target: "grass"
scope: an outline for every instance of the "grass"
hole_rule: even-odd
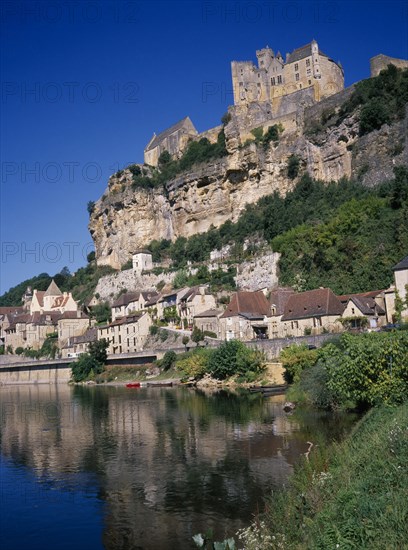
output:
[[[351,434],[341,444],[335,444],[327,450],[322,447],[313,447],[309,462],[305,460],[297,469],[290,485],[286,490],[275,493],[268,499],[265,513],[250,529],[244,530],[241,539],[245,541],[247,550],[285,548],[296,550],[356,549],[361,550],[399,550],[408,549],[408,473],[407,468],[408,446],[408,402],[398,407],[383,407],[371,410],[359,423]]]

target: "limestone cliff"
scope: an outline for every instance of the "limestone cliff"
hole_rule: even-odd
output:
[[[199,165],[168,182],[165,188],[150,190],[132,188],[132,174],[127,170],[111,177],[105,195],[96,203],[90,219],[89,228],[94,241],[98,265],[107,264],[118,267],[128,261],[135,249],[146,246],[153,239],[174,239],[206,231],[212,226],[218,227],[227,220],[236,221],[248,203],[253,203],[275,191],[283,195],[296,184],[298,178],[290,179],[287,173],[288,157],[296,154],[300,160],[300,174],[307,171],[315,178],[325,181],[337,180],[343,177],[362,179],[363,183],[370,186],[393,176],[394,165],[408,164],[408,145],[405,140],[408,117],[390,126],[386,125],[362,137],[358,135],[359,118],[358,111],[338,123],[336,113],[353,90],[349,89],[296,113],[296,125],[286,125],[277,145],[269,144],[266,150],[262,144],[242,142],[234,115],[225,128],[228,155],[218,160]]]

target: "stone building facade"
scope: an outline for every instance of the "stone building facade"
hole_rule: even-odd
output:
[[[344,88],[344,73],[342,67],[320,50],[317,43],[314,39],[312,42],[286,55],[286,62],[279,52],[275,55],[272,49],[267,47],[256,52],[258,63],[257,67],[250,61],[232,61],[232,75],[234,99],[234,105],[238,106],[256,102],[272,101],[273,111],[277,108],[282,98],[300,90],[313,89],[314,100],[318,101],[340,91]]]

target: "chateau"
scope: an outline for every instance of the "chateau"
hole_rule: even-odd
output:
[[[250,61],[232,61],[232,76],[234,99],[234,105],[241,105],[256,102],[272,101],[272,103],[299,90],[311,88],[314,100],[318,101],[340,91],[344,88],[344,73],[340,63],[337,63],[321,51],[316,41],[312,39],[312,42],[295,50],[291,54],[287,53],[285,62],[280,52],[275,55],[272,49],[267,47],[256,52],[258,67]]]
[[[337,63],[321,51],[316,41],[314,41],[287,54],[285,62],[280,52],[275,55],[272,49],[267,47],[256,52],[258,67],[251,61],[232,61],[231,67],[234,101],[234,106],[229,108],[230,117],[237,119],[237,126],[244,131],[240,132],[243,142],[247,137],[252,123],[253,127],[269,122],[280,122],[279,118],[295,113],[301,108],[319,101],[344,89],[344,73],[340,63]],[[206,138],[213,144],[222,128],[219,126],[199,134],[188,116],[158,135],[154,134],[144,150],[144,163],[156,167],[161,153],[167,150],[174,159],[179,158],[190,141]],[[255,109],[255,117],[250,113]]]

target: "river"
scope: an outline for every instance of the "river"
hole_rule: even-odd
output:
[[[258,394],[208,393],[185,388],[72,387],[61,385],[30,385],[0,387],[0,546],[5,550],[27,548],[31,550],[64,549],[182,550],[195,548],[192,535],[213,529],[217,540],[234,535],[237,530],[249,524],[254,514],[263,507],[263,497],[273,489],[283,485],[301,456],[309,449],[308,441],[321,444],[339,438],[351,428],[356,417],[300,409],[289,415],[282,411],[283,396],[265,398]]]

